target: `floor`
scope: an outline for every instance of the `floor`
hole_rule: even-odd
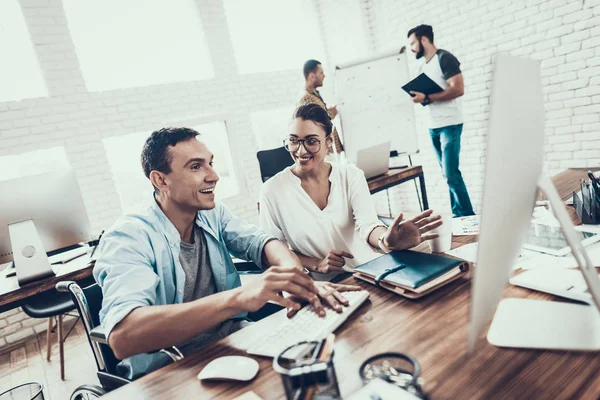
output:
[[[56,339],[56,333],[53,333],[53,343],[51,353],[51,361],[46,361],[46,332],[41,333],[27,340],[22,346],[0,355],[0,393],[22,383],[36,380],[44,385],[44,396],[46,400],[64,400],[69,398],[74,389],[83,384],[97,384],[95,361],[81,322],[76,322],[76,325],[65,341],[64,349],[65,357],[65,381],[60,380],[60,366],[58,345]],[[64,330],[65,334],[77,320],[73,319],[64,322]]]

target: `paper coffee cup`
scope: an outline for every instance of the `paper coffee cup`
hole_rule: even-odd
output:
[[[437,253],[449,251],[451,249],[452,235],[452,215],[442,215],[442,219],[443,223],[441,226],[430,232],[439,234],[439,238],[428,240],[430,248],[433,253]]]

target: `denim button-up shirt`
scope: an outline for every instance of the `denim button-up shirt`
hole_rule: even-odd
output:
[[[108,337],[115,326],[135,308],[143,306],[175,304],[182,303],[186,276],[179,260],[181,238],[178,231],[154,201],[151,206],[142,212],[124,216],[103,236],[97,252],[94,276],[102,290],[103,298],[100,321]],[[273,238],[255,227],[236,218],[225,206],[218,204],[215,209],[198,211],[196,222],[206,237],[207,249],[215,283],[218,292],[241,286],[240,277],[230,257],[230,253],[239,258],[252,261],[257,265],[262,265],[263,246]],[[132,380],[164,365],[170,361],[164,353],[157,353],[133,355],[118,364],[117,374]],[[245,317],[244,313],[235,317]]]

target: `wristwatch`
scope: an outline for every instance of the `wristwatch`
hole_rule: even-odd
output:
[[[392,250],[387,247],[384,242],[384,237],[387,232],[384,232],[378,239],[378,244],[380,249],[385,253],[390,253]]]

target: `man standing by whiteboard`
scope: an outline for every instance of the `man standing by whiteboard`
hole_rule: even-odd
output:
[[[434,44],[434,35],[431,25],[419,25],[408,32],[408,40],[412,51],[418,60],[424,57],[425,61],[420,70],[445,90],[441,92],[429,95],[411,91],[413,103],[420,103],[427,106],[429,117],[429,132],[439,163],[448,184],[452,211],[454,217],[474,215],[474,213],[468,192],[459,168],[460,148],[460,142],[463,126],[462,103],[460,98],[464,93],[464,83],[459,61],[450,52],[437,48]]]
[[[331,120],[332,120],[337,116],[338,111],[336,106],[328,108],[317,88],[322,87],[325,76],[321,63],[319,61],[311,59],[304,63],[303,71],[305,79],[305,91],[297,106],[299,106],[305,103],[312,103],[317,104],[322,108],[326,110]],[[332,136],[336,152],[339,153],[344,150],[337,131],[334,125]]]

